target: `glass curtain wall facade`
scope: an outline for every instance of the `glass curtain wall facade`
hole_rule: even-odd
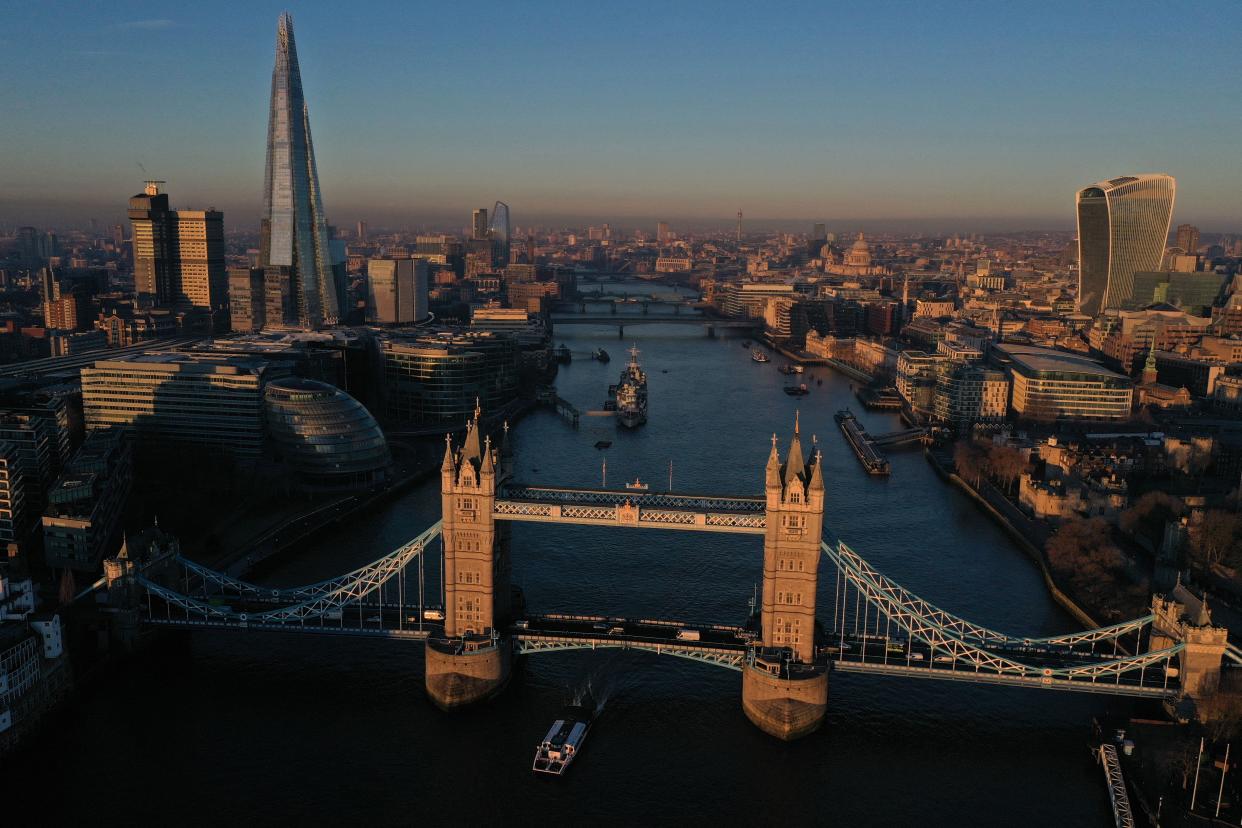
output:
[[[492,242],[494,251],[495,264],[500,267],[506,266],[510,263],[511,231],[509,209],[508,205],[498,200],[494,205],[488,232]]]
[[[345,491],[363,488],[382,483],[387,477],[391,459],[386,440],[377,422],[362,404],[336,387],[310,379],[289,378],[270,382],[264,393],[268,428],[276,458],[293,471],[300,487],[315,491]]]
[[[339,322],[340,315],[338,275],[321,198],[307,109],[303,94],[291,16],[286,12],[279,17],[270,102],[261,247],[262,266],[278,270],[271,288],[281,292],[280,318],[268,318],[269,325],[314,329]]]
[[[1079,247],[1079,277],[1078,306],[1081,313],[1094,317],[1104,309],[1125,307],[1133,294],[1135,272],[1158,270],[1166,247],[1175,197],[1175,179],[1166,174],[1144,174],[1137,176],[1124,176],[1096,183],[1079,191],[1076,200]]]

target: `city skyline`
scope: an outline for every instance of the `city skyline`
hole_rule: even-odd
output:
[[[754,221],[894,222],[913,229],[1071,229],[1074,193],[1081,183],[1148,169],[1177,176],[1184,194],[1174,221],[1197,223],[1207,232],[1232,231],[1238,181],[1226,135],[1235,55],[1206,51],[1193,31],[1218,26],[1227,4],[1200,5],[1172,27],[1155,6],[1125,6],[1132,26],[1114,34],[1108,9],[1075,10],[1068,28],[1064,15],[955,6],[923,11],[890,7],[865,16],[805,7],[763,17],[737,7],[704,32],[694,10],[663,11],[657,26],[638,7],[561,16],[551,6],[519,11],[480,6],[485,25],[466,38],[448,12],[378,6],[344,19],[313,3],[296,10],[330,220],[344,226],[364,217],[376,226],[465,220],[469,208],[501,199],[513,205],[521,224],[577,214],[614,222],[713,221],[727,227],[739,207]],[[50,12],[32,8],[16,12],[5,44],[19,64],[14,82],[0,97],[13,115],[0,130],[25,162],[5,170],[0,223],[105,220],[144,173],[167,180],[184,207],[224,209],[230,228],[256,224],[261,208],[262,124],[271,27],[279,8],[235,7],[220,21],[189,9],[168,18],[149,4],[128,4],[103,13],[83,8],[54,28],[65,61],[54,66],[33,59],[50,44]],[[150,110],[118,103],[96,87],[100,72],[113,72],[116,84],[167,104]],[[53,101],[95,124],[91,140],[54,128]],[[392,39],[410,31],[439,45],[428,52],[385,49]],[[1162,95],[1191,121],[1151,117],[1151,100]],[[1185,123],[1196,124],[1199,141],[1180,140]],[[391,24],[381,33],[365,23],[379,14]]]

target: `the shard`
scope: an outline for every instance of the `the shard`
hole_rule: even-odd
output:
[[[269,326],[314,329],[340,321],[340,294],[343,283],[343,262],[337,262],[324,213],[317,174],[307,107],[304,99],[291,16],[283,12],[278,21],[275,63],[272,76],[262,227],[261,256],[265,274]]]

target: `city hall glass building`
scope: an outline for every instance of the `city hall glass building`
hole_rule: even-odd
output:
[[[261,223],[261,263],[268,277],[268,326],[312,329],[338,322],[344,270],[331,245],[318,180],[307,106],[304,99],[291,16],[285,12],[279,17],[275,61],[272,77],[263,211]]]
[[[1130,301],[1134,288],[1134,273],[1158,270],[1166,246],[1175,197],[1175,179],[1167,174],[1144,174],[1136,176],[1123,176],[1096,183],[1079,191],[1076,198],[1079,247],[1079,275],[1078,306],[1081,313],[1094,317],[1104,309],[1124,307]]]

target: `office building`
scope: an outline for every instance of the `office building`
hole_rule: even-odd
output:
[[[517,397],[519,376],[519,346],[515,335],[484,329],[467,329],[405,336],[395,334],[381,339],[380,346],[383,369],[383,417],[390,424],[428,425],[442,423],[459,424],[469,417],[478,403],[490,411],[497,411]]]
[[[265,325],[266,315],[265,273],[263,268],[251,267],[236,267],[228,269],[230,320],[230,328],[234,333],[253,332],[262,330]]]
[[[1134,283],[1132,295],[1122,308],[1130,310],[1140,310],[1154,304],[1166,303],[1196,316],[1208,316],[1225,283],[1226,277],[1213,271],[1199,272],[1157,271],[1139,271],[1134,274]]]
[[[487,208],[478,208],[472,211],[472,227],[471,238],[475,240],[487,239],[489,226]]]
[[[372,259],[368,261],[367,321],[373,324],[407,324],[423,320],[428,314],[428,263],[422,259]]]
[[[363,405],[343,391],[329,384],[298,377],[269,381],[265,391],[265,402],[267,426],[275,459],[291,471],[298,487],[308,491],[347,491],[367,488],[384,482],[388,476],[391,458],[385,437],[378,424]]]
[[[658,243],[665,243],[672,240],[673,237],[667,222],[662,221],[657,223],[656,239]]]
[[[1200,241],[1200,232],[1198,227],[1190,224],[1182,224],[1177,227],[1175,244],[1183,253],[1190,254],[1194,254],[1198,249]]]
[[[344,288],[344,261],[332,245],[323,206],[295,42],[291,15],[282,13],[278,23],[275,63],[272,76],[261,236],[260,262],[267,272],[267,326],[314,329],[339,322]]]
[[[494,205],[490,222],[488,228],[488,235],[493,245],[495,266],[500,267],[505,267],[510,263],[511,243],[511,233],[509,209],[508,205],[498,200]]]
[[[366,243],[368,240],[368,226],[366,220],[359,220],[356,225],[355,240],[360,243]]]
[[[197,307],[213,310],[223,310],[227,297],[227,278],[225,264],[222,212],[213,210],[171,210],[167,194],[159,191],[160,181],[146,181],[144,192],[129,198],[128,215],[133,226],[132,242],[133,246],[135,289],[141,299],[157,307]]]
[[[1106,368],[1098,362],[1079,354],[1038,347],[1005,343],[993,346],[993,356],[1001,365],[1009,370],[1013,387],[1011,406],[1016,417],[1040,421],[1077,420],[1101,421],[1129,419],[1131,413],[1133,394],[1133,384],[1130,378]]]
[[[1093,317],[1105,309],[1124,307],[1132,296],[1134,274],[1139,271],[1158,271],[1164,254],[1175,198],[1175,179],[1166,174],[1144,174],[1136,176],[1123,176],[1096,183],[1079,191],[1076,197],[1079,263],[1078,309],[1082,313]]]
[[[214,210],[179,210],[174,212],[176,253],[175,280],[173,286],[173,304],[224,311],[227,301],[227,274],[225,262],[222,212]]]
[[[91,572],[97,571],[103,558],[112,554],[118,545],[122,516],[132,484],[131,448],[127,437],[119,429],[100,429],[91,433],[49,492],[42,520],[45,558],[48,566]]]
[[[189,448],[228,456],[240,464],[252,463],[260,456],[263,444],[263,387],[270,378],[288,375],[288,364],[270,362],[253,357],[179,352],[153,352],[114,359],[103,359],[80,371],[84,413],[87,430],[122,426],[138,435],[138,449],[169,453]]]

